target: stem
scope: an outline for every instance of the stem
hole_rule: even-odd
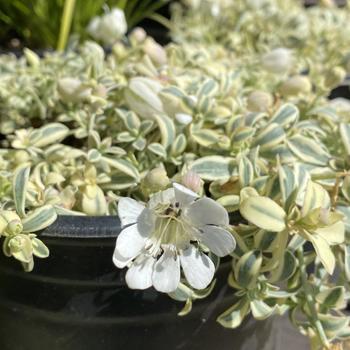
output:
[[[147,17],[159,23],[171,31],[173,28],[172,22],[165,17],[156,13],[154,13]]]
[[[317,311],[315,305],[316,303],[312,295],[313,292],[308,281],[306,269],[306,266],[304,262],[304,253],[302,248],[299,248],[297,254],[301,275],[301,280],[307,304],[311,313],[309,316],[311,324],[315,327],[319,338],[323,346],[328,349],[330,344],[325,333],[322,325],[317,315]]]
[[[75,0],[65,0],[63,12],[61,19],[61,21],[60,32],[58,41],[57,48],[58,51],[62,51],[65,49],[70,31],[74,12],[75,4]]]

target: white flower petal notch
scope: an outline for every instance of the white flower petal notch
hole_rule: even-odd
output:
[[[145,289],[153,286],[158,292],[169,293],[174,292],[178,287],[181,280],[185,280],[193,289],[205,289],[213,279],[216,267],[210,257],[212,253],[220,258],[233,252],[236,245],[235,239],[228,229],[229,219],[227,211],[219,204],[213,200],[206,197],[201,197],[190,189],[178,183],[173,183],[172,187],[153,195],[145,206],[130,198],[120,198],[118,210],[122,225],[122,231],[117,239],[113,260],[114,264],[119,268],[129,267],[126,276],[126,282],[130,289]]]

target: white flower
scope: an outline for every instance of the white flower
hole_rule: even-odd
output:
[[[202,251],[202,244],[219,257],[225,256],[233,251],[235,247],[235,241],[232,235],[225,229],[229,224],[229,219],[227,211],[215,201],[206,197],[201,198],[195,193],[180,184],[174,183],[173,187],[153,195],[146,206],[130,198],[121,198],[118,207],[118,212],[123,228],[117,239],[113,260],[114,264],[119,268],[129,267],[126,276],[126,282],[131,289],[145,289],[153,286],[158,291],[168,293],[175,291],[179,284],[181,276],[180,267],[182,267],[184,276],[190,285],[196,289],[204,289],[209,285],[213,278],[215,270],[214,262]]]
[[[90,22],[87,29],[88,33],[96,40],[101,40],[104,44],[111,45],[117,40],[124,36],[127,31],[127,23],[125,17],[124,12],[118,8],[114,8],[109,12],[100,17],[94,17]]]
[[[293,63],[293,55],[291,50],[286,48],[277,48],[263,55],[261,61],[263,68],[272,73],[281,74],[288,72],[291,67]]]

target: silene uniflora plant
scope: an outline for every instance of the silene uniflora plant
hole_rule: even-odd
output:
[[[350,71],[350,8],[338,8],[330,1],[321,1],[319,5],[306,9],[299,2],[288,0],[187,1],[173,6],[172,32],[173,42],[164,48],[138,27],[127,35],[123,13],[117,10],[93,19],[89,27],[90,34],[102,43],[114,45],[108,56],[97,42],[88,41],[63,53],[47,53],[42,59],[28,49],[20,59],[7,54],[0,57],[0,107],[1,119],[0,182],[1,202],[0,224],[4,254],[20,261],[27,272],[34,268],[34,257],[45,258],[50,253],[40,238],[40,231],[55,221],[58,215],[119,215],[122,226],[112,259],[117,268],[126,269],[126,284],[133,289],[154,288],[185,304],[181,316],[189,313],[194,302],[209,295],[215,287],[215,271],[220,268],[220,258],[233,267],[227,278],[232,291],[232,306],[218,317],[218,323],[227,328],[238,328],[244,319],[251,316],[258,320],[288,313],[292,323],[309,338],[313,349],[331,348],[350,336],[349,319],[343,312],[349,298],[350,264],[350,102],[343,98],[329,99],[330,93],[339,86],[347,84],[347,75]]]

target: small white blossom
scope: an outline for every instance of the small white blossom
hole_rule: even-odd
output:
[[[182,268],[184,276],[189,284],[196,289],[204,289],[209,285],[213,278],[215,270],[214,262],[201,250],[204,244],[210,251],[220,257],[230,254],[235,249],[235,241],[232,235],[225,229],[229,224],[229,219],[227,211],[215,201],[206,197],[201,198],[194,192],[179,184],[174,183],[173,187],[153,195],[146,206],[130,198],[121,198],[118,207],[118,212],[123,229],[117,239],[113,260],[114,264],[119,268],[129,267],[126,276],[126,282],[131,289],[145,289],[153,286],[158,291],[168,293],[175,291],[180,282]]]
[[[111,45],[117,40],[124,36],[127,31],[127,23],[125,17],[124,12],[118,8],[114,8],[109,12],[100,17],[94,17],[90,22],[87,29],[88,33],[96,40],[100,40],[107,45]]]

